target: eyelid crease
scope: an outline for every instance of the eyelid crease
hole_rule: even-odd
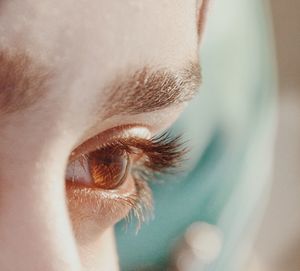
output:
[[[95,135],[89,137],[77,144],[75,146],[69,158],[71,160],[75,160],[84,154],[87,154],[98,149],[100,149],[106,146],[110,146],[112,142],[116,142],[120,138],[126,139],[131,137],[138,138],[142,137],[145,138],[151,138],[151,134],[148,127],[146,125],[138,124],[127,124],[111,128],[99,134]]]

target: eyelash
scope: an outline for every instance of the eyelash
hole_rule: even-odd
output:
[[[142,160],[134,167],[131,173],[134,179],[137,191],[136,196],[133,201],[131,212],[129,213],[127,221],[134,216],[137,220],[137,230],[139,230],[140,226],[152,216],[153,212],[152,193],[148,183],[156,179],[165,174],[175,174],[180,167],[187,152],[187,148],[184,147],[181,136],[174,137],[167,131],[159,136],[151,138],[150,140],[145,139],[135,138],[124,140],[118,140],[114,143],[121,147],[124,147],[129,155],[133,154],[137,151],[142,151],[144,155]]]
[[[132,218],[136,218],[137,222],[137,229],[138,231],[143,223],[151,218],[153,213],[153,208],[152,193],[148,183],[163,174],[174,174],[180,167],[187,152],[187,148],[184,147],[181,136],[172,136],[168,131],[158,136],[148,139],[144,139],[135,137],[129,138],[115,138],[112,142],[102,145],[99,149],[113,148],[125,153],[130,157],[136,155],[138,158],[134,161],[133,159],[131,170],[129,173],[134,180],[136,191],[133,195],[118,198],[119,202],[125,205],[130,206],[131,210],[125,219],[128,223]]]

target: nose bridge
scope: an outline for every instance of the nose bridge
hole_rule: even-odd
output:
[[[14,161],[7,157],[0,167],[0,270],[39,270],[60,271],[67,270],[71,271],[80,270],[80,263],[76,245],[66,205],[65,194],[64,171],[64,162],[62,158],[54,159],[50,156],[46,157],[34,157],[27,153],[26,159],[22,159],[22,154],[16,151]]]
[[[13,184],[7,185],[7,181],[1,182],[0,217],[0,270],[51,270],[55,271],[68,270],[72,271],[79,270],[79,259],[65,202],[64,187],[61,181],[54,180],[48,177],[48,179],[42,179],[38,173],[34,173],[30,176],[25,176],[20,180],[10,180]],[[36,257],[33,262],[32,256]]]

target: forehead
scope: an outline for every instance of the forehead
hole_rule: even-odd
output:
[[[151,66],[154,70],[167,68],[174,73],[178,70],[182,70],[188,62],[197,59],[198,38],[197,33],[197,5],[196,0],[98,0],[88,0],[83,1],[75,0],[2,0],[0,4],[0,29],[1,49],[18,50],[25,51],[35,61],[44,67],[48,67],[55,75],[52,87],[47,89],[53,105],[59,106],[59,110],[70,112],[69,116],[75,116],[78,125],[85,122],[93,104],[94,98],[104,91],[105,86],[116,79],[120,74],[129,73],[146,66]]]
[[[109,69],[127,66],[131,64],[154,64],[177,65],[190,56],[195,54],[195,50],[197,46],[196,17],[196,0],[113,0],[91,0],[87,1],[69,0],[3,0],[1,4],[0,24],[1,44],[5,46],[22,46],[40,56],[51,59],[55,63],[71,61],[76,54],[77,60],[90,61]]]

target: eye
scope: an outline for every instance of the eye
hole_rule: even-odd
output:
[[[107,146],[109,147],[104,147],[81,156],[80,158],[76,160],[71,162],[68,167],[67,174],[67,180],[81,184],[88,187],[96,188],[106,190],[111,190],[116,189],[122,185],[126,180],[130,172],[130,158],[128,153],[124,150],[117,146]]]
[[[66,187],[70,212],[72,217],[92,217],[103,228],[116,222],[126,216],[137,218],[137,228],[152,215],[152,194],[148,183],[156,179],[157,175],[164,173],[172,173],[180,165],[185,149],[180,142],[180,137],[171,137],[167,132],[157,137],[144,138],[138,134],[129,129],[119,134],[113,133],[114,130],[90,139],[77,147],[70,156],[66,174]]]
[[[130,164],[129,155],[124,150],[114,147],[108,147],[101,150],[97,150],[87,155],[88,166],[94,185],[99,188],[111,190],[111,189],[115,189],[122,185],[125,181],[128,175],[129,171]]]

